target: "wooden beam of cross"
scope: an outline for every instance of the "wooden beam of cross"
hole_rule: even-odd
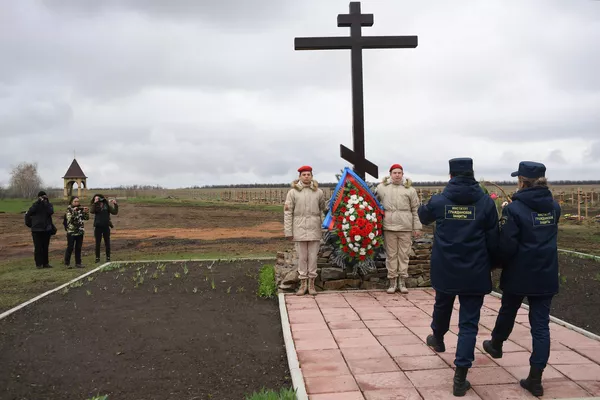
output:
[[[413,48],[417,48],[418,40],[417,36],[362,36],[362,26],[372,26],[374,22],[373,14],[362,14],[360,2],[349,2],[350,14],[338,14],[337,23],[338,27],[350,27],[350,37],[323,37],[295,38],[295,50],[326,50],[351,49],[352,104],[353,108],[353,150],[340,144],[340,151],[341,157],[354,165],[354,171],[364,180],[366,172],[378,179],[378,167],[365,158],[364,129],[364,113],[362,55],[362,49]]]

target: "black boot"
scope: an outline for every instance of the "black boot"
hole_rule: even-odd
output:
[[[471,384],[466,378],[468,371],[469,367],[456,367],[453,383],[453,396],[461,397],[465,395],[467,391],[471,388]]]
[[[444,338],[437,338],[433,335],[432,334],[427,336],[426,343],[428,346],[432,347],[433,350],[439,353],[445,352],[445,345],[443,339]]]
[[[502,347],[504,342],[493,339],[491,340],[485,340],[483,343],[483,347],[484,351],[488,353],[492,358],[502,358],[503,354]]]
[[[538,367],[532,366],[530,368],[529,376],[525,379],[520,380],[520,385],[531,393],[535,396],[543,396],[544,391],[541,382],[542,377],[543,369]]]

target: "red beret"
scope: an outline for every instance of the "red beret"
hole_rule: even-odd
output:
[[[304,171],[312,172],[312,167],[306,165],[301,167],[298,170],[299,173],[306,172]]]
[[[390,168],[389,172],[390,172],[395,169],[399,169],[403,170],[403,167],[399,164],[393,164]]]

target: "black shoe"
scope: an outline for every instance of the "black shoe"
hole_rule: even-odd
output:
[[[72,269],[73,268],[70,264],[66,264],[67,269]]]
[[[37,270],[38,269],[42,269],[44,267],[41,265],[36,265]]]
[[[429,346],[433,348],[433,350],[439,353],[445,352],[445,345],[443,339],[438,339],[433,335],[431,334],[427,336],[426,343]]]
[[[525,379],[520,380],[520,385],[525,389],[535,396],[543,396],[544,392],[541,382],[543,371],[544,370],[537,367],[531,366],[530,369],[529,376]]]
[[[456,367],[456,369],[453,381],[453,396],[461,397],[465,395],[467,391],[471,388],[471,384],[466,378],[469,368],[465,367]]]
[[[85,267],[81,264],[76,264],[76,268],[83,268]]]
[[[109,256],[106,257],[106,262],[110,262],[111,260]]]
[[[100,258],[98,256],[95,260],[95,263],[99,263],[100,262]]]
[[[42,267],[44,268],[53,268],[53,266],[49,264],[47,264]]]
[[[488,353],[491,357],[496,359],[498,358],[502,358],[503,354],[502,345],[504,343],[495,341],[493,339],[491,340],[485,340],[483,343],[483,347],[484,351]]]

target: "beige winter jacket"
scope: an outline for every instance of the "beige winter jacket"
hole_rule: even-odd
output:
[[[419,219],[417,212],[420,202],[416,190],[411,186],[412,182],[404,178],[402,184],[393,184],[390,177],[386,177],[377,187],[376,194],[384,209],[383,229],[391,231],[414,231],[422,229],[422,225]]]
[[[318,188],[318,184],[314,179],[309,186],[304,186],[298,179],[291,183],[292,189],[288,191],[284,207],[284,231],[286,237],[293,237],[293,241],[312,241],[321,240],[322,232],[321,226],[323,218],[323,213],[326,208],[325,196],[322,190]]]

